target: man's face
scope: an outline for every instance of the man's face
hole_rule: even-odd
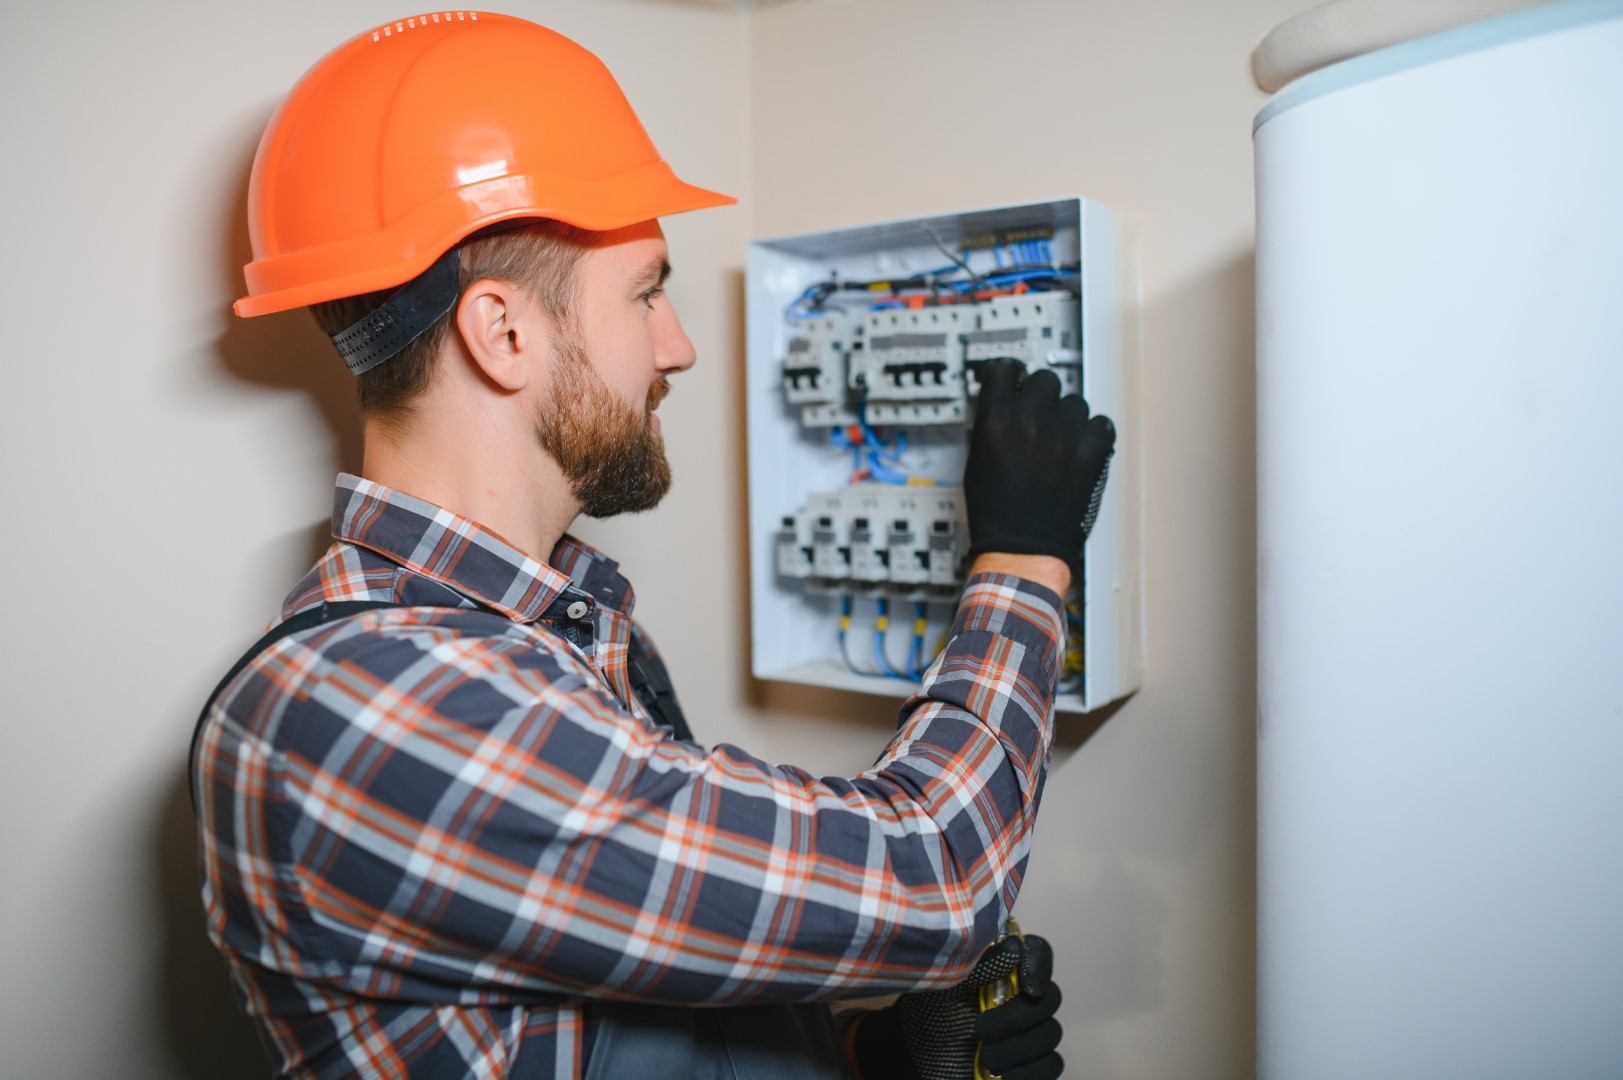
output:
[[[582,257],[575,269],[575,297],[571,316],[556,336],[545,399],[537,417],[537,436],[542,446],[562,468],[586,514],[600,518],[653,508],[670,488],[671,474],[654,410],[669,390],[667,375],[690,367],[696,358],[692,347],[662,289],[669,270],[666,244],[656,221],[611,233]]]

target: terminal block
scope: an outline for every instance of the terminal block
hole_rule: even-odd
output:
[[[907,308],[892,308],[869,312],[864,322],[866,354],[860,364],[853,364],[851,378],[853,389],[865,395],[867,420],[872,424],[897,425],[961,424],[967,416],[964,380],[964,334],[975,327],[974,305],[956,304]]]
[[[857,345],[862,325],[859,317],[844,310],[832,310],[814,317],[795,319],[783,363],[783,382],[786,402],[801,409],[801,421],[804,426],[837,426],[853,422],[856,418],[846,407],[847,359]]]
[[[810,592],[879,595],[906,600],[933,600],[954,597],[964,578],[962,562],[968,547],[967,525],[961,488],[863,483],[812,494],[804,510],[784,517],[777,537],[779,577],[806,580]]]
[[[1022,361],[1029,372],[1048,367],[1059,376],[1063,394],[1081,392],[1081,348],[1077,299],[1065,292],[1030,292],[1019,295],[998,297],[976,305],[977,327],[966,333],[965,376],[967,394],[973,398],[979,394],[978,369],[990,358],[1009,357]]]

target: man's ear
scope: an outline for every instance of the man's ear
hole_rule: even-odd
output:
[[[504,282],[482,278],[464,290],[455,311],[455,325],[471,358],[489,381],[504,390],[517,391],[529,384],[536,367],[542,338],[536,320],[535,304],[524,292]]]

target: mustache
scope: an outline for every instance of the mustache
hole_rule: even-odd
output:
[[[668,378],[661,376],[649,388],[647,399],[647,408],[650,412],[655,409],[669,393],[671,388]]]

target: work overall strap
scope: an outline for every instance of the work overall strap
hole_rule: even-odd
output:
[[[194,815],[198,806],[195,773],[198,746],[205,722],[216,700],[225,689],[253,660],[280,640],[293,634],[369,610],[403,606],[393,601],[346,601],[321,604],[297,613],[269,630],[238,659],[209,695],[194,726],[188,756],[189,789]]]
[[[407,605],[390,600],[327,602],[297,613],[270,629],[238,659],[209,695],[194,726],[188,757],[189,791],[194,812],[198,806],[195,782],[195,762],[203,726],[215,701],[228,685],[257,657],[285,637],[370,610],[409,606],[456,606],[452,605]],[[628,643],[628,670],[631,689],[655,722],[671,727],[679,740],[690,742],[694,740],[675,696],[674,689],[659,664],[646,649],[639,634],[632,632]]]

